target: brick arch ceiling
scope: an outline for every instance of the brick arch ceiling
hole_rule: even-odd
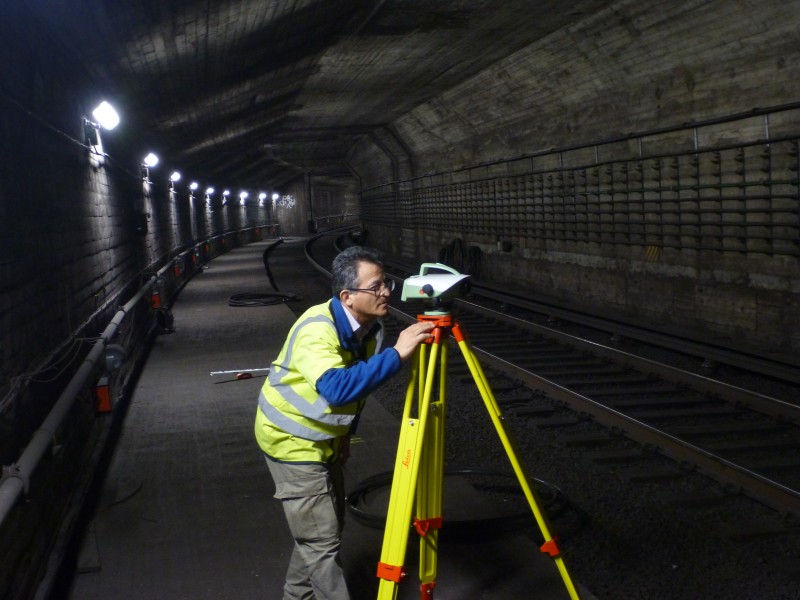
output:
[[[277,186],[304,173],[334,175],[347,174],[346,153],[354,141],[518,50],[611,4],[608,0],[555,1],[497,0],[73,0],[21,3],[44,31],[116,101],[137,133],[136,144],[156,148],[193,176],[258,185],[266,180]]]

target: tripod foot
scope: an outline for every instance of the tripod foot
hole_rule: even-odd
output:
[[[420,585],[421,596],[421,600],[431,600],[433,597],[433,590],[436,584],[435,582],[431,582],[427,583],[424,583]]]

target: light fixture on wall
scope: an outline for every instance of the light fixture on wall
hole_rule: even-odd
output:
[[[274,192],[271,197],[273,203],[277,201],[280,197],[280,196],[281,195],[276,192]]]
[[[225,189],[222,194],[223,198],[223,202],[222,205],[223,207],[227,205],[230,192],[228,189]]]
[[[181,175],[178,171],[174,171],[170,176],[170,180],[171,184],[170,186],[172,191],[174,191],[174,187],[176,182],[180,180],[181,176]]]
[[[149,169],[156,166],[159,160],[158,156],[151,152],[144,158],[141,167],[141,172],[142,178],[145,183],[153,183],[149,181]]]
[[[197,182],[192,182],[189,186],[189,191],[190,189],[189,195],[190,199],[194,199],[194,192],[199,186]]]
[[[213,187],[209,186],[205,191],[206,197],[207,202],[211,203],[211,196],[214,194],[215,190]]]
[[[241,206],[245,206],[247,197],[248,197],[248,193],[247,191],[243,191],[239,193],[240,203]]]
[[[93,110],[92,114],[94,121],[84,118],[84,129],[85,143],[90,146],[94,147],[100,145],[99,130],[100,126],[108,130],[112,130],[119,124],[120,120],[119,116],[115,109],[107,102],[103,101]]]
[[[263,206],[264,204],[264,202],[267,196],[266,193],[262,192],[261,192],[258,197],[259,199],[259,206]]]
[[[106,101],[102,101],[94,110],[92,114],[98,124],[105,129],[110,130],[114,129],[119,124],[120,120],[119,116],[115,109]]]

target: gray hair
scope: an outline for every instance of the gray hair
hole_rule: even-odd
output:
[[[359,263],[364,262],[371,263],[383,268],[383,256],[381,252],[374,248],[363,246],[353,246],[346,249],[340,253],[334,258],[332,266],[332,291],[334,296],[338,297],[341,290],[359,288],[358,271]]]

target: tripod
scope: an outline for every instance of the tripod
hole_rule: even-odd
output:
[[[432,343],[420,345],[415,358],[405,400],[381,554],[376,574],[380,578],[378,600],[396,600],[399,584],[407,574],[404,564],[409,534],[409,525],[416,498],[416,515],[412,523],[420,537],[420,557],[419,561],[421,599],[432,600],[437,570],[438,532],[442,525],[442,493],[444,453],[447,346],[448,333],[452,333],[463,355],[545,541],[540,550],[553,558],[572,599],[579,598],[544,516],[538,507],[538,500],[520,465],[512,442],[505,428],[501,412],[480,365],[462,331],[449,312],[430,312],[417,317],[419,321],[433,321]],[[439,399],[431,400],[438,367]],[[415,397],[419,399],[416,419],[411,414]]]

